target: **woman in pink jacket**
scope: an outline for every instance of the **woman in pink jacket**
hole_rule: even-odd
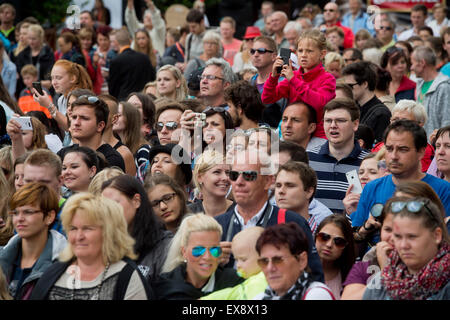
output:
[[[326,104],[335,97],[336,80],[333,75],[325,71],[322,62],[326,53],[326,38],[319,30],[308,30],[303,33],[298,40],[297,54],[300,70],[293,71],[291,59],[288,65],[283,63],[282,57],[278,57],[274,63],[272,73],[265,83],[262,95],[262,102],[266,104],[273,103],[282,98],[288,98],[290,103],[301,101],[313,107],[317,111],[318,125],[315,134],[316,137],[326,138],[323,127],[323,109]],[[279,76],[283,76],[285,79],[279,82]],[[282,67],[281,72],[276,71],[278,67]]]

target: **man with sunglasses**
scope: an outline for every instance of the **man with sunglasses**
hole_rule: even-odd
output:
[[[308,239],[309,246],[308,255],[308,264],[312,271],[313,278],[319,281],[323,281],[323,274],[321,264],[313,241],[312,234],[307,221],[299,215],[291,211],[285,211],[279,212],[279,208],[270,204],[268,192],[273,180],[273,176],[264,172],[266,168],[263,167],[262,159],[260,155],[256,156],[251,151],[245,151],[241,156],[234,160],[229,175],[231,181],[233,196],[236,204],[230,207],[228,211],[216,218],[223,228],[222,241],[221,245],[225,254],[231,255],[231,241],[238,232],[249,227],[256,226],[265,227],[291,221],[297,223],[302,229]],[[227,266],[233,266],[234,262],[234,258],[230,256]]]
[[[378,203],[384,204],[394,193],[397,184],[408,181],[422,181],[430,185],[441,200],[447,214],[450,215],[450,183],[444,180],[422,172],[420,162],[425,153],[427,145],[427,139],[425,131],[421,126],[414,121],[408,120],[399,120],[390,124],[385,132],[384,139],[386,150],[385,158],[387,167],[391,174],[369,182],[364,188],[359,201],[356,211],[350,215],[353,227],[363,226],[368,218],[371,210],[374,205]]]
[[[173,102],[175,103],[170,103],[161,106],[157,109],[155,117],[156,121],[155,125],[160,145],[165,145],[169,143],[178,143],[180,136],[179,132],[181,127],[180,123],[182,114],[186,110],[181,104]]]
[[[269,77],[272,71],[274,63],[277,57],[277,44],[273,38],[265,36],[262,36],[255,38],[252,48],[250,51],[252,64],[259,72],[251,78],[250,83],[255,86],[262,95],[264,84]],[[283,110],[287,104],[287,99],[284,98],[272,104],[266,104],[263,113],[263,121],[276,129],[281,119],[282,114],[281,110]]]
[[[344,45],[343,43],[344,48],[349,48],[353,47],[354,35],[351,29],[342,25],[339,19],[340,14],[338,5],[334,2],[329,2],[324,6],[323,15],[325,22],[326,23],[320,26],[320,30],[325,30],[330,27],[337,26],[344,31]]]
[[[106,103],[102,100],[95,96],[81,96],[71,104],[72,108],[72,112],[70,126],[70,130],[72,137],[78,140],[80,146],[83,146],[99,152],[103,154],[109,166],[116,166],[120,168],[125,172],[125,164],[121,154],[110,145],[104,141],[102,136],[107,124],[109,113],[109,109]],[[57,153],[63,160],[67,147],[65,147]]]
[[[395,44],[394,33],[395,35],[395,23],[392,21],[388,19],[382,19],[379,26],[374,30],[376,30],[376,34],[375,38],[379,40],[384,45],[380,48],[382,52],[384,52],[390,47],[394,46]]]

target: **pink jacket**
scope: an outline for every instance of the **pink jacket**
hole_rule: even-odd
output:
[[[318,64],[315,68],[306,73],[302,73],[301,69],[294,71],[294,76],[289,82],[286,78],[282,82],[278,82],[279,77],[273,77],[271,74],[264,84],[263,91],[261,97],[263,103],[267,104],[274,103],[282,98],[288,98],[290,104],[297,101],[302,101],[310,105],[316,110],[318,123],[317,128],[314,135],[322,138],[326,138],[323,127],[323,108],[329,101],[335,98],[336,80],[332,74],[326,72],[322,64]]]

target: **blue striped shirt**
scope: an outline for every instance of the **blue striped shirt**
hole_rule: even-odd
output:
[[[328,141],[321,146],[312,149],[308,152],[309,160],[309,164],[316,172],[318,181],[317,185],[317,189],[315,194],[315,198],[329,208],[334,213],[344,213],[344,206],[342,201],[344,198],[349,185],[346,177],[346,173],[352,170],[358,170],[363,158],[369,153],[360,147],[358,142],[355,139],[355,145],[351,153],[346,157],[338,161],[337,159],[330,154]]]

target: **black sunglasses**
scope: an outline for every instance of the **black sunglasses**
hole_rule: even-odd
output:
[[[352,91],[355,85],[359,85],[359,83],[355,82],[357,83],[347,83],[347,85],[348,85],[351,87]]]
[[[210,106],[206,107],[203,111],[203,113],[206,113],[212,110],[213,111],[220,113],[227,111],[227,109],[223,107],[213,107]]]
[[[165,124],[161,122],[157,122],[156,125],[156,130],[159,132],[163,130],[164,126],[169,130],[172,131],[178,128],[178,123],[174,121],[170,121]]]
[[[392,27],[388,26],[380,26],[379,29],[381,30],[385,30],[389,31],[392,30]]]
[[[333,238],[333,241],[337,248],[343,248],[347,245],[347,241],[344,238],[340,237],[333,237],[332,236],[328,234],[323,232],[318,232],[320,233],[316,234],[316,239],[323,243],[329,242],[328,241],[332,238]]]
[[[254,48],[250,49],[251,56],[252,55],[254,55],[257,51],[260,54],[264,54],[268,52],[271,53],[275,52],[274,51],[263,48],[253,49]]]
[[[245,181],[254,181],[257,179],[258,173],[257,171],[236,171],[230,170],[232,171],[229,171],[228,175],[231,181],[236,181],[241,173]]]

